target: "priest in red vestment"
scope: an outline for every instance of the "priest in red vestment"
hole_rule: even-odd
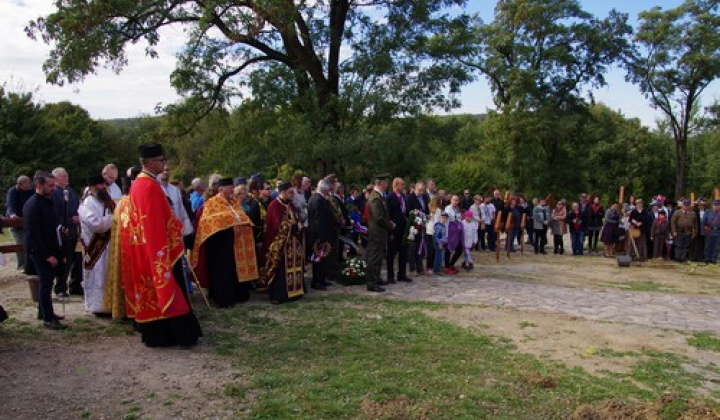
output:
[[[164,169],[165,160],[161,144],[142,145],[139,150],[143,169],[132,185],[128,201],[123,207],[119,218],[121,231],[121,254],[127,258],[128,266],[123,268],[122,279],[126,296],[126,303],[130,307],[129,314],[133,314],[144,343],[149,347],[171,346],[176,345],[187,346],[195,344],[202,333],[198,322],[191,308],[181,261],[184,251],[182,236],[182,223],[176,218],[156,177]]]
[[[266,216],[263,245],[264,265],[260,273],[261,283],[268,291],[271,303],[280,303],[298,299],[305,293],[303,276],[304,262],[304,247],[301,230],[302,226],[293,202],[294,189],[286,182],[278,187],[279,193],[278,197],[270,203]]]
[[[233,179],[224,177],[219,183],[219,192],[205,202],[197,227],[195,244],[192,256],[192,267],[201,285],[209,288],[211,297],[220,308],[230,307],[236,303],[248,301],[252,282],[258,279],[258,269],[253,234],[253,224],[238,202],[233,196]]]

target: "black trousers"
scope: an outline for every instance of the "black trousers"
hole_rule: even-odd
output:
[[[39,281],[38,308],[38,316],[44,321],[48,322],[53,320],[55,315],[52,303],[52,292],[53,280],[55,276],[55,270],[44,258],[33,255],[28,255],[33,264],[37,272]]]
[[[75,241],[70,240],[70,243],[64,244],[62,250],[63,254],[62,258],[58,260],[58,264],[55,268],[56,272],[56,283],[53,291],[57,294],[68,292],[75,294],[81,294],[83,291],[81,283],[83,278],[82,269],[82,254],[75,251],[76,245]]]
[[[461,244],[458,244],[457,248],[451,253],[449,250],[444,253],[445,264],[445,268],[455,267],[454,266],[462,254],[463,250]]]
[[[535,254],[545,252],[544,248],[547,243],[547,239],[546,235],[547,227],[540,229],[534,229],[534,235],[533,242],[534,250]]]
[[[394,263],[396,255],[398,256],[398,265],[397,278],[401,278],[406,277],[408,249],[403,237],[400,235],[396,235],[388,242],[387,259],[387,277],[389,281],[395,278]]]
[[[435,248],[433,240],[433,235],[425,234],[426,252],[426,266],[428,270],[433,270],[435,254]]]

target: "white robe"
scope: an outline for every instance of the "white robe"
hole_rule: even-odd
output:
[[[108,244],[93,268],[90,270],[83,268],[83,279],[82,284],[84,292],[85,307],[87,311],[94,313],[101,313],[104,311],[103,306],[103,299],[107,276],[107,272],[109,256],[109,242]],[[82,202],[79,209],[79,216],[81,227],[81,236],[84,244],[89,245],[92,237],[94,233],[103,233],[109,231],[112,225],[112,214],[95,196],[89,195]]]

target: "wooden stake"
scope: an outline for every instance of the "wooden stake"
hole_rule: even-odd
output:
[[[695,206],[695,193],[693,192],[691,192],[691,199],[690,197],[691,203],[691,208],[694,208]]]
[[[716,187],[714,190],[714,200],[720,200],[720,187]]]
[[[626,186],[622,185],[620,187],[618,203],[622,206],[623,202],[624,204],[625,187]]]

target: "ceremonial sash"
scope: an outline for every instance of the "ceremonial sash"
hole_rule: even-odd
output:
[[[84,268],[88,270],[92,270],[110,242],[110,231],[102,233],[94,233],[88,245],[83,244],[85,252],[84,261]]]

